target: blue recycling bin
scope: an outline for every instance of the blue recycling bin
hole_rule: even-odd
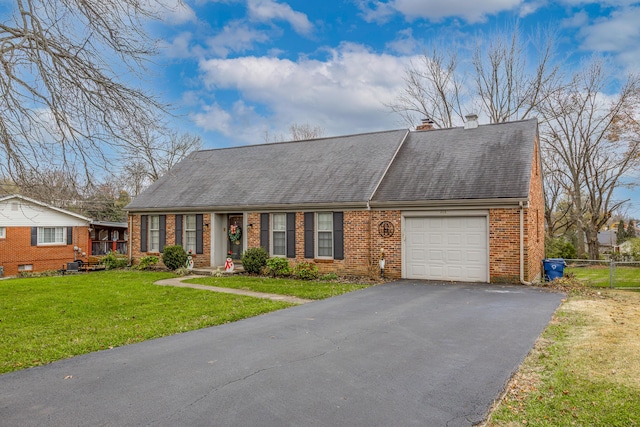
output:
[[[565,264],[564,259],[544,259],[543,262],[545,276],[545,280],[549,281],[553,281],[555,279],[563,277]]]

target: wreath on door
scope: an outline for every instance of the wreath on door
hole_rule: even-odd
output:
[[[238,244],[240,239],[242,235],[242,232],[240,227],[236,225],[232,225],[229,227],[228,236],[232,243],[234,243]]]

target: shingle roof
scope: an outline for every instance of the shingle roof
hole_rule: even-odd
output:
[[[449,200],[527,199],[534,144],[537,137],[537,120],[531,120],[480,126],[474,129],[459,128],[412,132],[398,130],[311,140],[247,146],[194,152],[136,198],[126,209],[130,211],[159,210],[276,208],[280,207],[333,205],[363,207],[369,202],[380,205]]]
[[[158,209],[162,208],[233,207],[328,204],[362,204],[367,202],[407,132],[406,130],[389,131],[311,140],[247,146],[194,152],[157,181],[127,206],[126,210]]]
[[[455,128],[449,129],[411,132],[372,199],[372,202],[399,202],[479,199],[504,199],[515,198],[524,199],[528,198],[531,168],[535,143],[537,136],[537,119],[480,126],[474,129]]]

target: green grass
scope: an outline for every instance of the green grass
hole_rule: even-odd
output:
[[[610,274],[608,266],[594,266],[592,267],[586,267],[564,268],[565,275],[570,274],[575,275],[575,277],[586,285],[592,287],[610,287]],[[640,288],[640,267],[631,267],[617,266],[615,270],[614,287],[622,288],[629,287],[636,287]]]
[[[152,285],[155,281],[174,276],[168,273],[128,271],[108,271],[68,276],[0,280],[0,374],[82,354],[210,326],[231,322],[291,306],[289,303],[192,289]]]
[[[617,369],[611,369],[590,352],[578,349],[585,344],[581,331],[595,321],[577,312],[565,310],[561,307],[557,313],[554,321],[543,333],[541,342],[520,367],[520,371],[504,399],[492,414],[488,426],[494,427],[501,426],[594,426],[621,427],[640,426],[640,389],[634,381],[621,381]],[[613,343],[599,341],[594,336],[592,346],[615,345],[618,338],[628,339],[633,333],[612,337]],[[607,359],[619,357],[615,352],[605,351]]]
[[[370,285],[350,284],[331,282],[304,281],[298,280],[258,277],[236,276],[229,277],[205,277],[186,280],[185,282],[228,288],[251,290],[251,291],[294,296],[301,298],[315,300],[327,298],[367,287]]]

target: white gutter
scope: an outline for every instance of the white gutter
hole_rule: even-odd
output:
[[[532,283],[524,280],[524,207],[522,201],[519,204],[520,211],[519,209],[520,217],[520,283],[524,285],[532,285]]]

